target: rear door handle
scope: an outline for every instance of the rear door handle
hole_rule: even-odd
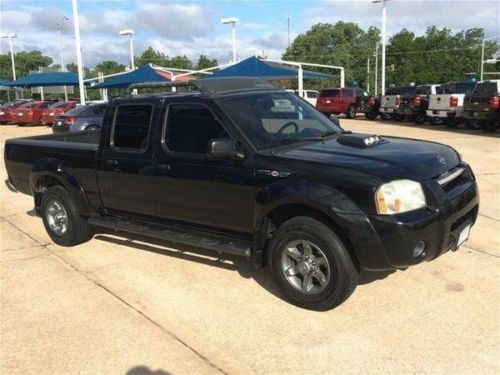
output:
[[[169,164],[158,164],[158,171],[164,172],[167,171],[171,170],[171,165]]]
[[[110,159],[105,161],[106,166],[117,166],[118,164],[118,162],[119,161]]]

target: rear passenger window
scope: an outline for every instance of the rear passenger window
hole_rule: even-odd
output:
[[[147,147],[149,130],[153,111],[153,105],[120,105],[117,110],[112,133],[112,146],[118,148],[122,148],[134,150],[145,150]]]
[[[207,151],[209,141],[216,138],[228,138],[229,136],[216,117],[209,109],[202,105],[194,104],[171,104],[168,109],[165,133],[165,143],[170,151],[205,155]]]

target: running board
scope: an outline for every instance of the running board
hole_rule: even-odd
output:
[[[148,237],[167,241],[176,244],[182,244],[212,250],[218,253],[225,253],[249,258],[251,255],[251,250],[252,242],[231,237],[223,236],[208,232],[169,225],[163,225],[143,222],[139,222],[100,215],[95,215],[88,219],[89,224],[110,229],[116,231],[122,231]]]

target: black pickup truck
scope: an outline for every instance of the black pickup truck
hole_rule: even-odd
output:
[[[86,241],[103,228],[246,257],[258,266],[269,265],[276,283],[293,303],[310,309],[325,310],[341,304],[356,288],[359,273],[364,270],[393,270],[432,260],[449,250],[454,251],[466,240],[478,214],[479,196],[473,171],[454,149],[442,144],[405,139],[353,133],[343,130],[336,120],[330,120],[301,99],[257,79],[206,79],[190,82],[191,89],[180,87],[176,93],[141,94],[112,100],[106,110],[101,131],[40,136],[6,140],[5,155],[9,189],[34,196],[35,208],[52,240],[59,245],[72,246]],[[148,85],[137,85],[130,88],[141,90]]]

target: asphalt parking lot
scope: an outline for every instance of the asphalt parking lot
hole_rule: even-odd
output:
[[[397,272],[363,274],[359,286],[351,298],[337,309],[326,312],[313,312],[301,309],[282,300],[265,269],[255,270],[248,263],[227,257],[220,259],[207,252],[182,249],[109,235],[98,235],[90,242],[71,248],[62,248],[51,243],[40,219],[33,214],[31,197],[11,192],[2,184],[7,175],[1,162],[1,339],[0,373],[128,373],[132,374],[243,373],[277,374],[364,373],[465,373],[499,374],[500,370],[500,166],[500,133],[488,134],[460,129],[454,130],[409,124],[385,123],[360,119],[340,121],[343,127],[354,131],[424,139],[448,144],[456,148],[471,165],[478,180],[481,196],[480,215],[469,240],[458,252],[446,254],[435,261]],[[51,131],[46,127],[27,128],[0,126],[2,154],[5,139]]]

